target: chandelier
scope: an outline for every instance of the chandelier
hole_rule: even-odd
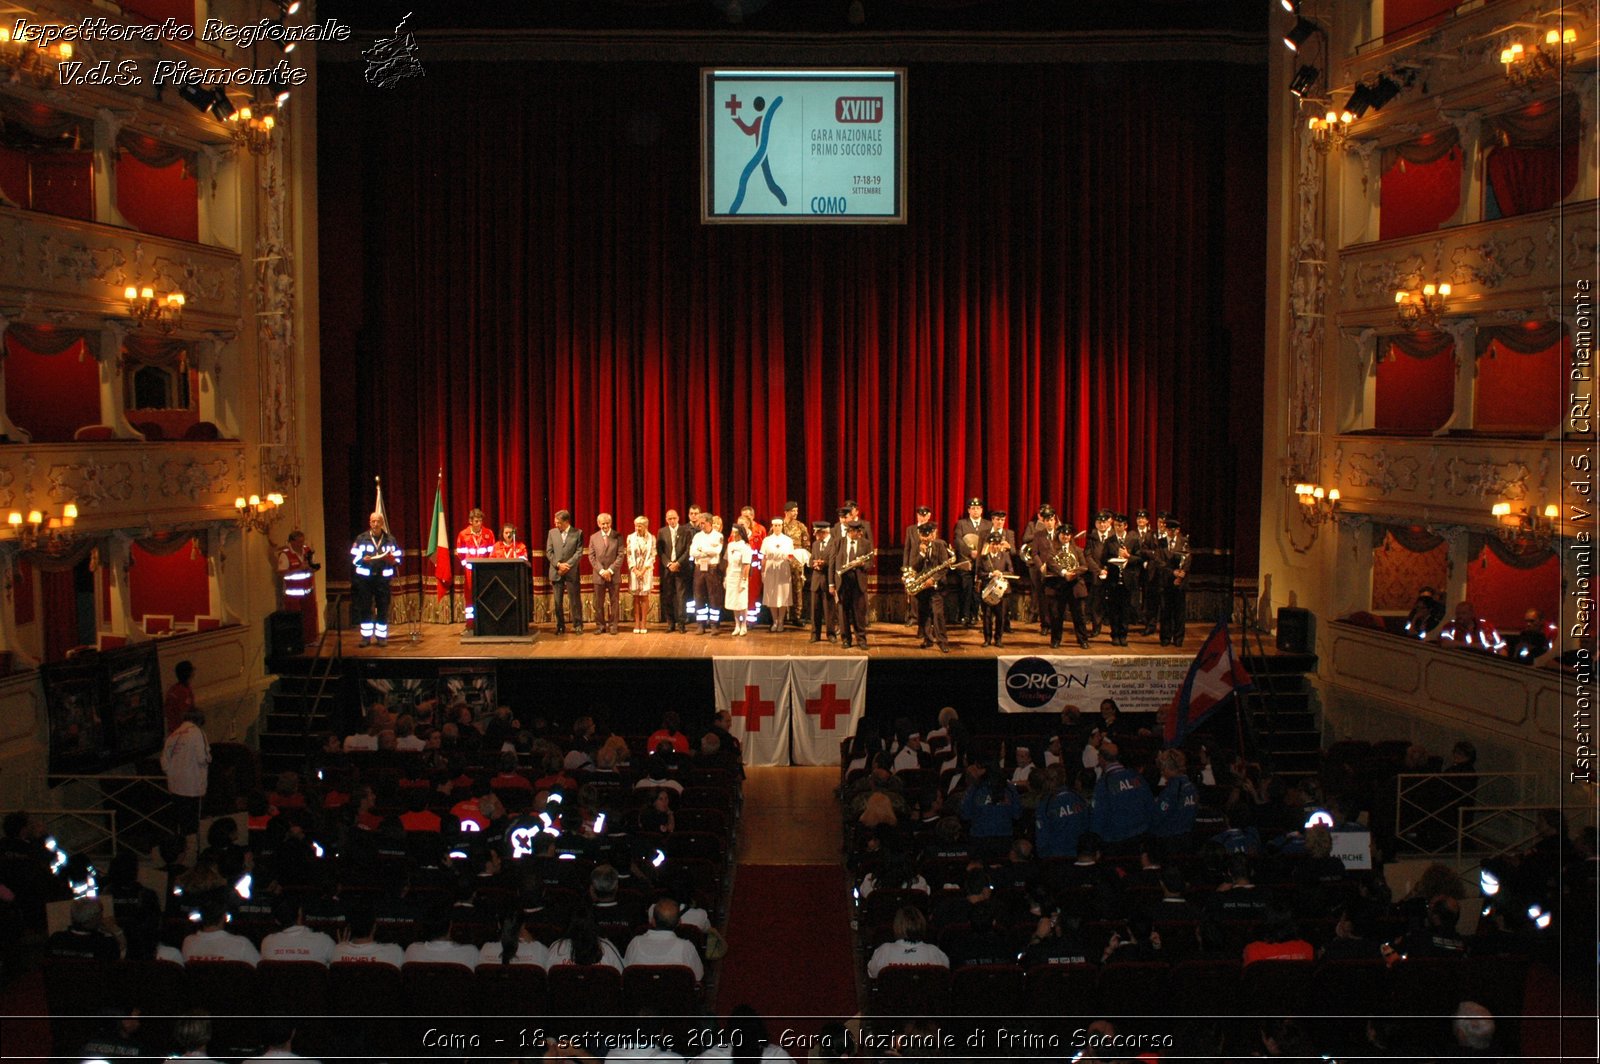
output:
[[[1436,284],[1427,283],[1418,290],[1396,290],[1395,297],[1397,320],[1406,329],[1436,329],[1446,309],[1446,299],[1452,293],[1451,285],[1447,283]]]
[[[1509,502],[1495,503],[1491,511],[1497,522],[1496,532],[1500,539],[1517,553],[1537,553],[1550,547],[1559,510],[1555,503],[1547,504],[1541,513],[1536,513],[1529,505],[1514,513]]]
[[[1308,127],[1313,145],[1318,152],[1325,154],[1335,149],[1342,149],[1348,139],[1350,126],[1355,117],[1348,109],[1337,113],[1329,109],[1323,117],[1312,116],[1308,121]]]
[[[255,532],[266,533],[281,515],[280,510],[284,502],[284,495],[273,491],[265,496],[254,495],[236,498],[234,505],[236,512],[236,522],[243,533]]]
[[[1507,76],[1517,88],[1530,89],[1545,79],[1557,75],[1567,60],[1569,50],[1577,41],[1576,29],[1566,28],[1562,30],[1551,29],[1546,33],[1543,46],[1536,44],[1526,46],[1516,41],[1501,51],[1500,58]]]
[[[1318,484],[1303,482],[1294,484],[1293,490],[1300,505],[1302,518],[1312,527],[1319,526],[1332,518],[1339,508],[1341,497],[1340,491],[1336,488],[1326,489]]]
[[[236,144],[245,147],[251,154],[264,155],[270,150],[273,131],[277,123],[279,105],[275,102],[262,103],[258,101],[235,110],[225,121],[229,127]]]
[[[73,44],[66,42],[45,46],[34,41],[14,39],[10,28],[0,26],[0,66],[10,71],[10,80],[14,82],[27,82],[40,89],[61,85],[60,68],[62,63],[71,60],[74,53]]]
[[[64,553],[76,539],[73,529],[79,515],[77,506],[69,501],[63,508],[62,514],[58,517],[39,510],[28,511],[26,517],[19,511],[11,511],[7,518],[7,526],[24,551],[42,550],[54,554]]]
[[[124,296],[129,308],[129,314],[141,325],[155,325],[168,332],[180,323],[186,299],[182,292],[175,291],[159,296],[151,285],[130,285],[124,289]]]

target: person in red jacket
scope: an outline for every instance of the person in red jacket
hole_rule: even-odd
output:
[[[469,512],[469,525],[457,534],[455,553],[464,568],[463,591],[465,599],[465,615],[468,632],[473,631],[475,614],[473,600],[472,569],[476,559],[490,556],[496,544],[495,534],[484,526],[484,515],[482,509],[474,508]]]

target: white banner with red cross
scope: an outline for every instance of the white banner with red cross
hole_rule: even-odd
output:
[[[789,669],[790,659],[785,657],[721,657],[712,659],[717,710],[731,712],[730,733],[741,743],[745,765],[788,765],[790,761],[790,722],[792,701],[788,693],[790,685]]]
[[[799,765],[839,765],[841,740],[852,734],[864,713],[868,659],[864,657],[791,658],[790,688],[793,705],[791,720],[792,763]]]
[[[838,765],[840,741],[852,734],[865,709],[867,659],[858,657],[818,658],[736,657],[712,659],[717,708],[732,714],[731,732],[742,744],[745,765]]]

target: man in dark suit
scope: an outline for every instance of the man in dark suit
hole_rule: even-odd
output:
[[[811,642],[821,642],[825,625],[828,641],[833,642],[838,638],[838,621],[835,600],[829,589],[829,569],[830,557],[837,543],[830,525],[825,521],[813,522],[809,564],[805,568],[805,587],[812,627]]]
[[[839,509],[840,520],[834,525],[833,532],[838,544],[842,544],[847,537],[848,525],[852,521],[861,523],[862,528],[862,540],[866,545],[864,549],[868,551],[872,550],[875,541],[871,524],[861,517],[859,506],[855,500],[846,500]]]
[[[661,565],[661,610],[668,621],[668,631],[687,631],[686,603],[690,594],[692,570],[689,554],[693,533],[689,526],[680,522],[678,512],[669,509],[666,513],[666,524],[657,532],[657,556]]]
[[[616,634],[620,601],[620,576],[624,565],[622,537],[613,530],[611,514],[602,513],[597,516],[598,531],[591,537],[588,552],[594,576],[594,594],[597,629],[603,633]]]
[[[1049,532],[1036,537],[1034,549],[1035,560],[1034,567],[1039,569],[1044,586],[1045,606],[1051,648],[1057,648],[1061,645],[1066,617],[1070,611],[1079,648],[1088,649],[1089,643],[1085,624],[1084,605],[1089,593],[1085,585],[1090,574],[1082,549],[1076,546],[1070,524],[1063,522],[1057,526],[1051,511],[1049,524],[1056,525]]]
[[[1044,592],[1040,564],[1035,552],[1035,547],[1042,532],[1047,537],[1052,529],[1046,526],[1046,512],[1054,520],[1055,512],[1050,503],[1041,503],[1034,518],[1023,528],[1019,541],[1019,550],[1026,550],[1033,559],[1026,565],[1040,634],[1048,635],[1048,624],[1045,612]]]
[[[989,523],[984,519],[983,504],[980,498],[972,497],[967,501],[966,515],[954,523],[950,544],[959,562],[974,561],[987,542]],[[979,592],[973,568],[956,572],[958,592],[957,605],[957,621],[965,627],[972,628],[979,614]]]
[[[1180,521],[1174,516],[1169,515],[1157,521],[1158,545],[1154,555],[1156,559],[1156,577],[1161,597],[1159,623],[1161,644],[1182,647],[1186,623],[1186,590],[1184,585],[1188,572],[1190,553],[1187,537],[1183,535]]]
[[[917,619],[922,648],[927,648],[937,643],[944,654],[949,652],[940,577],[934,577],[931,583],[914,596],[917,608]],[[917,527],[917,544],[907,552],[906,565],[916,573],[923,574],[951,561],[951,552],[947,543],[937,537],[937,525],[930,521]]]
[[[1008,527],[1008,513],[1004,510],[990,510],[986,515],[989,535],[985,537],[986,542],[998,530],[1010,554],[1011,571],[1023,577],[1023,571],[1026,567],[1019,554],[1017,533]],[[1001,605],[1000,617],[1003,632],[1010,632],[1015,600],[1020,599],[1019,584],[1012,587],[1011,591]]]
[[[919,548],[920,540],[918,529],[925,523],[931,521],[931,508],[926,505],[918,505],[914,512],[914,522],[906,528],[903,536],[902,561],[902,567],[911,566],[911,560]],[[915,599],[908,595],[905,623],[909,626],[918,625],[918,605]]]
[[[857,638],[862,649],[866,649],[868,563],[861,562],[871,551],[865,523],[859,520],[847,521],[844,540],[831,551],[828,572],[829,591],[837,600],[844,647],[851,647]]]
[[[1102,508],[1094,514],[1093,524],[1086,537],[1084,553],[1094,571],[1094,578],[1090,583],[1088,591],[1089,596],[1087,616],[1091,624],[1089,635],[1091,639],[1098,636],[1105,618],[1105,582],[1099,578],[1100,569],[1106,556],[1107,544],[1112,537],[1112,511]]]
[[[1137,587],[1139,562],[1129,546],[1128,520],[1126,515],[1118,514],[1113,517],[1112,533],[1102,558],[1102,578],[1104,605],[1113,645],[1127,647],[1130,605]]]
[[[1155,599],[1152,593],[1153,581],[1145,556],[1146,551],[1152,546],[1155,536],[1148,511],[1142,508],[1135,511],[1133,523],[1125,538],[1125,544],[1130,554],[1130,568],[1135,577],[1130,592],[1130,623],[1143,626],[1145,635],[1154,634],[1157,611]]]
[[[578,563],[583,547],[583,531],[572,527],[570,512],[564,509],[555,512],[555,527],[548,532],[545,553],[549,569],[556,622],[556,634],[564,634],[566,626],[566,604],[570,601],[575,632],[581,634],[583,629],[583,610],[580,592]]]

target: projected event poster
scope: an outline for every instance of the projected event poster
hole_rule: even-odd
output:
[[[702,70],[702,222],[900,223],[905,221],[903,189],[904,70],[756,70]]]

